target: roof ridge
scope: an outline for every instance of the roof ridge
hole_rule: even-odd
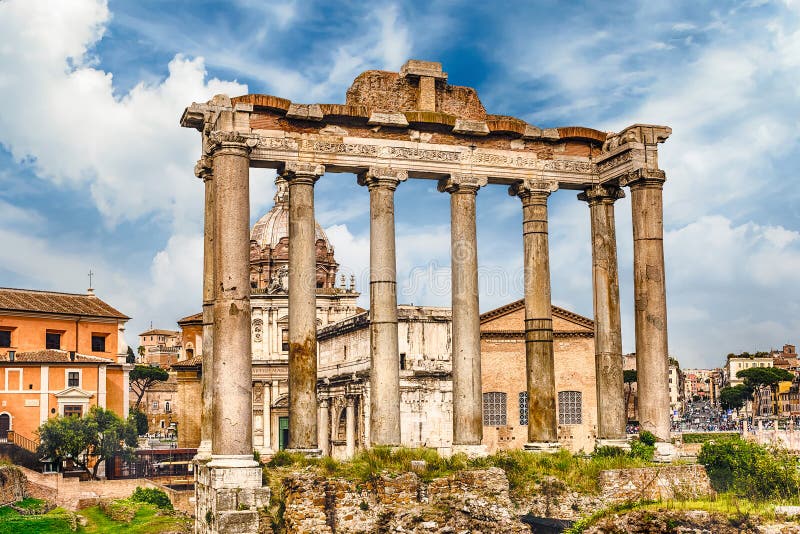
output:
[[[61,295],[72,296],[76,296],[85,297],[94,296],[93,294],[85,293],[77,293],[58,291],[48,290],[34,289],[18,288],[4,287],[0,287],[0,290],[19,291],[40,293]]]

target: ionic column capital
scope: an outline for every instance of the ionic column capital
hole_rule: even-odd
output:
[[[319,401],[319,408],[323,409],[327,409],[329,406],[329,402],[330,404],[329,398],[320,398]]]
[[[212,167],[212,163],[211,159],[207,156],[202,156],[197,162],[194,168],[195,176],[203,181],[212,180],[213,178]]]
[[[602,203],[612,204],[617,200],[625,197],[624,191],[619,187],[611,185],[602,185],[596,184],[586,189],[577,195],[578,200],[585,201],[591,206]]]
[[[206,151],[207,155],[214,156],[221,154],[240,155],[249,156],[250,152],[258,143],[258,139],[235,131],[213,131],[207,136]]]
[[[406,170],[375,166],[370,168],[366,171],[358,174],[358,184],[366,187],[371,191],[377,188],[388,188],[394,191],[400,182],[407,180],[408,174]]]
[[[632,189],[643,188],[653,188],[662,189],[667,176],[663,170],[642,168],[625,174],[619,178],[619,185],[625,187],[631,187]]]
[[[325,166],[321,164],[300,162],[286,162],[278,168],[278,174],[289,183],[310,183],[312,186],[325,172]]]
[[[526,179],[511,185],[509,188],[509,196],[517,196],[524,201],[527,199],[538,199],[546,201],[550,194],[558,189],[558,182],[551,180],[536,179]]]
[[[440,179],[438,183],[438,190],[441,192],[447,192],[452,194],[457,193],[477,194],[479,188],[488,184],[488,176],[460,173],[451,173],[449,177]]]

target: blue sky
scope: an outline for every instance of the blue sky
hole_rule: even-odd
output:
[[[669,177],[664,192],[670,352],[687,367],[717,365],[728,352],[769,348],[800,341],[800,198],[797,163],[800,152],[800,4],[797,0],[732,2],[414,2],[111,1],[89,0],[54,2],[0,0],[0,248],[0,285],[84,292],[92,268],[97,294],[129,315],[128,341],[150,324],[171,329],[179,317],[199,311],[202,244],[202,185],[191,173],[199,152],[199,135],[177,125],[183,107],[216,94],[268,93],[303,102],[341,102],[353,78],[364,69],[396,70],[408,57],[441,61],[451,83],[475,87],[489,112],[518,116],[540,127],[579,125],[615,131],[637,122],[671,125],[675,133],[661,148],[660,164]],[[433,305],[449,304],[449,200],[428,181],[408,181],[397,190],[398,277],[401,301]],[[521,219],[519,202],[496,185],[478,193],[481,308],[487,310],[521,297]],[[551,263],[554,304],[592,316],[588,209],[570,192],[558,191],[551,198]],[[327,230],[344,273],[355,273],[362,288],[368,265],[368,194],[348,175],[328,175],[317,183],[317,218]],[[630,208],[628,198],[616,204],[625,351],[633,351]],[[251,175],[253,220],[272,206],[272,172],[255,169]]]

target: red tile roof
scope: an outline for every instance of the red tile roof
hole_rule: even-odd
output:
[[[70,360],[70,352],[62,350],[47,349],[44,350],[20,352],[16,352],[13,361],[23,363],[70,363],[74,362],[83,363],[116,363],[113,359],[75,353],[75,360]],[[0,355],[0,363],[6,363],[12,361],[7,353]]]
[[[8,288],[0,288],[0,311],[33,312],[108,318],[127,320],[131,319],[94,295]]]

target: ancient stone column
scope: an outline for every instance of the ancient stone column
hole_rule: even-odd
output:
[[[614,202],[625,195],[617,186],[601,186],[597,185],[587,189],[577,197],[581,200],[587,201],[590,208],[592,247],[592,259],[595,335],[595,354],[598,428],[597,433],[599,446],[609,445],[622,446],[626,445],[626,416],[625,409],[618,272],[614,212]]]
[[[548,196],[558,188],[556,183],[532,179],[521,182],[510,187],[509,194],[519,196],[522,202],[523,210],[525,337],[527,389],[528,395],[528,441],[525,445],[525,450],[553,452],[559,449],[557,429],[551,297],[550,284],[547,205]]]
[[[371,388],[370,407],[371,429],[370,442],[374,445],[399,446],[401,442],[400,415],[399,357],[397,316],[394,193],[398,184],[407,179],[406,171],[380,167],[371,167],[368,171],[358,176],[358,184],[368,186],[370,198],[370,352],[371,356],[370,379]]]
[[[216,467],[248,467],[256,464],[253,459],[252,428],[251,319],[249,271],[249,162],[250,140],[232,132],[216,132],[212,135],[210,147],[213,164],[215,213],[214,260],[216,294],[213,307],[213,395],[212,399],[213,423],[212,464]]]
[[[329,410],[329,399],[324,398],[319,401],[319,418],[318,425],[319,437],[318,441],[320,450],[322,455],[326,456],[330,455],[329,440],[330,433]]]
[[[318,454],[317,407],[316,280],[316,255],[314,201],[314,184],[324,172],[324,166],[305,163],[286,163],[281,170],[281,175],[289,183],[289,274],[288,281],[289,321],[288,325],[289,345],[288,379],[289,387],[289,449],[310,454]]]
[[[355,399],[351,396],[346,397],[346,458],[352,458],[355,454]]]
[[[440,180],[438,187],[440,191],[450,193],[451,221],[451,287],[452,309],[452,366],[453,388],[453,442],[454,452],[481,452],[472,449],[480,447],[483,438],[479,300],[476,225],[476,197],[478,189],[487,183],[486,177],[452,174],[449,178]]]
[[[202,354],[201,388],[202,401],[200,421],[200,443],[197,450],[196,459],[201,461],[210,460],[212,451],[213,423],[212,413],[213,399],[213,310],[215,290],[214,277],[214,236],[215,232],[214,219],[215,210],[212,165],[210,158],[204,157],[196,163],[195,172],[197,177],[203,180],[205,188],[204,230],[203,273],[202,344],[201,350]]]
[[[634,247],[634,277],[637,383],[639,399],[639,419],[641,429],[654,433],[661,441],[668,442],[670,437],[670,410],[668,376],[669,372],[667,333],[666,297],[663,243],[663,219],[662,194],[665,172],[658,170],[641,169],[623,177],[620,181],[621,185],[630,186]]]

